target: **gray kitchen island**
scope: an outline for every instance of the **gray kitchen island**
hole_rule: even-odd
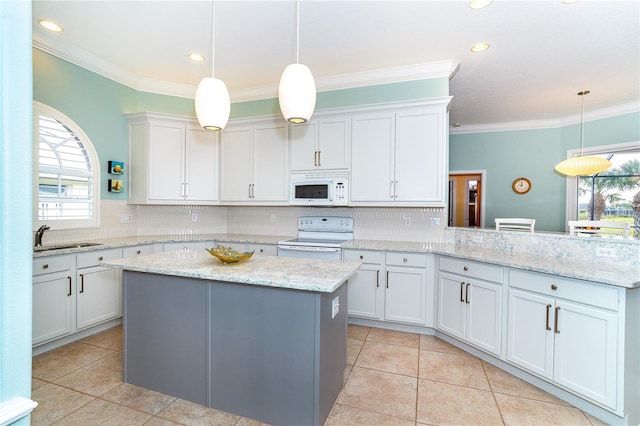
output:
[[[204,251],[181,250],[107,262],[102,265],[123,269],[123,325],[124,337],[123,360],[123,381],[228,412],[278,425],[323,425],[342,387],[346,356],[346,339],[347,281],[360,263],[327,262],[319,260],[258,256],[236,264],[224,264]]]

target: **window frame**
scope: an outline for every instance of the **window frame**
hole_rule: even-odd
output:
[[[592,147],[581,149],[580,148],[567,151],[567,158],[570,158],[582,155],[592,155],[615,154],[623,153],[638,150],[640,150],[640,141],[631,141],[622,143]],[[568,221],[578,220],[578,198],[576,194],[578,194],[578,177],[572,176],[566,176],[566,200],[565,223],[565,231],[569,232]]]
[[[34,188],[33,193],[33,226],[34,230],[45,224],[56,230],[65,230],[91,228],[96,228],[100,226],[101,172],[99,157],[91,140],[78,124],[61,112],[47,105],[34,101],[33,108],[33,181]],[[71,130],[82,143],[89,158],[92,167],[90,177],[92,184],[91,202],[93,215],[90,219],[55,219],[39,220],[39,176],[40,168],[39,145],[40,126],[39,119],[41,114],[59,121]]]

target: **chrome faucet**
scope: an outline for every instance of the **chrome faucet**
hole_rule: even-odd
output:
[[[50,229],[50,227],[46,225],[42,225],[35,233],[35,247],[42,246],[42,238],[45,231]]]

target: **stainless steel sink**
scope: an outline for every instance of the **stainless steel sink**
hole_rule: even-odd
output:
[[[69,249],[74,248],[78,248],[102,245],[98,243],[80,242],[82,243],[73,243],[44,246],[34,247],[33,250],[35,252],[39,252],[55,250]]]

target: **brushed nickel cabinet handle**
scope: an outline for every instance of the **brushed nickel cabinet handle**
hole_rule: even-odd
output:
[[[318,151],[314,151],[314,166],[318,166]]]
[[[461,284],[460,289],[460,302],[464,303],[463,290],[464,292],[465,282],[463,281],[459,284]]]
[[[71,276],[69,276],[67,277],[68,281],[68,291],[67,296],[71,296],[72,294],[72,280]]]
[[[470,304],[469,295],[469,291],[470,283],[467,283],[466,286],[465,302],[466,304]]]
[[[394,181],[390,181],[390,189],[389,187],[390,198],[394,198],[394,191],[393,187]]]
[[[464,266],[463,269],[464,271],[468,271],[468,266]]]
[[[45,264],[41,267],[44,269],[48,269],[49,265],[47,264]]]
[[[318,151],[318,164],[317,164],[320,168],[321,164],[321,151]]]
[[[556,307],[555,310],[555,317],[554,332],[557,334],[561,333],[560,332],[558,322],[559,312],[561,308],[560,307]]]
[[[377,270],[376,273],[376,288],[379,288],[379,272],[381,271]]]
[[[550,307],[551,309],[552,305],[550,304],[549,303],[546,307],[546,330],[549,331],[551,330],[551,328],[549,324]]]
[[[409,261],[408,260],[405,256],[405,258],[403,258],[403,262],[405,263]]]
[[[386,271],[386,287],[388,290],[389,286],[389,271]]]
[[[555,290],[553,291],[557,290],[558,286],[557,288],[557,285],[553,284],[551,286],[551,290]]]
[[[82,274],[80,274],[81,282],[81,288],[79,292],[79,293],[83,293],[84,291],[84,275]]]

